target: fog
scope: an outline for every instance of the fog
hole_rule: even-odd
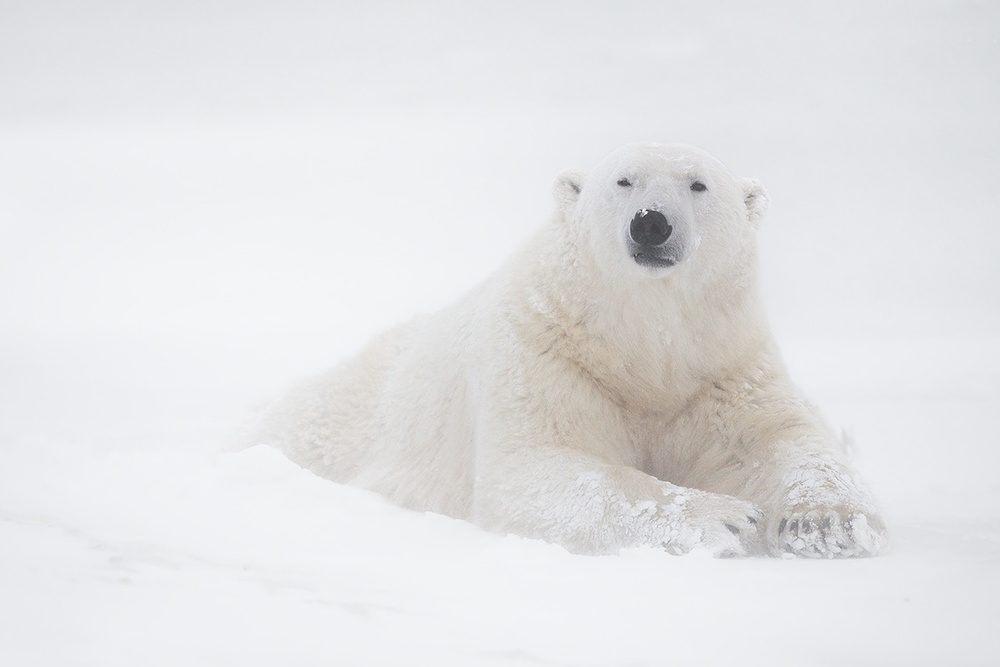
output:
[[[1000,651],[991,628],[1000,617],[1000,453],[1000,225],[1000,6],[982,2],[698,3],[652,2],[364,2],[6,2],[0,4],[0,649],[3,664],[561,664],[991,664]],[[442,308],[486,276],[552,212],[551,183],[565,167],[587,167],[628,141],[686,142],[707,149],[738,175],[760,178],[772,201],[760,235],[764,300],[793,375],[833,422],[858,440],[858,463],[891,517],[895,550],[885,558],[861,562],[709,561],[642,552],[607,558],[577,558],[546,544],[487,534],[460,522],[401,511],[368,494],[317,480],[268,449],[227,452],[232,434],[253,411],[298,378],[328,368],[377,332],[416,313]]]

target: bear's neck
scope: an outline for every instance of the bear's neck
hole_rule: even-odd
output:
[[[532,317],[539,319],[539,346],[556,352],[576,366],[616,402],[635,413],[672,413],[678,409],[711,378],[743,365],[766,345],[770,335],[763,319],[753,272],[743,273],[740,281],[728,283],[722,274],[700,275],[696,266],[682,265],[663,278],[644,278],[621,285],[604,278],[590,253],[569,241],[568,251],[543,259],[529,286]]]

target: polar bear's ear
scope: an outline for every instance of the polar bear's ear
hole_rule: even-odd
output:
[[[755,179],[751,178],[745,178],[740,181],[741,187],[747,212],[747,218],[754,228],[759,228],[761,220],[768,208],[769,200],[766,191],[761,183]]]
[[[563,172],[557,179],[554,185],[554,193],[556,200],[562,209],[576,203],[582,189],[584,176],[583,172],[574,169],[570,169]]]

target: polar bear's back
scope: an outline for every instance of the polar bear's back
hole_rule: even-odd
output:
[[[253,434],[254,443],[263,443],[280,448],[291,460],[321,476],[337,481],[352,482],[360,465],[371,451],[375,420],[382,397],[386,377],[411,334],[412,325],[401,325],[379,336],[353,357],[322,374],[302,382],[268,409],[259,422]]]
[[[281,448],[291,460],[325,478],[374,490],[407,507],[467,518],[472,501],[473,429],[469,413],[467,377],[463,362],[466,346],[455,341],[455,307],[430,317],[418,318],[378,336],[354,357],[297,387],[267,412],[253,440]]]

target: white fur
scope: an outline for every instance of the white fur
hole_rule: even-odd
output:
[[[293,460],[325,477],[374,490],[405,506],[471,520],[487,528],[555,541],[578,553],[607,553],[643,544],[681,553],[701,548],[719,556],[763,553],[829,557],[879,554],[886,546],[885,530],[868,494],[848,464],[841,443],[790,383],[768,328],[756,290],[756,227],[768,204],[763,188],[753,179],[735,180],[716,159],[693,147],[653,145],[626,145],[589,173],[567,172],[556,181],[557,213],[493,277],[445,311],[409,322],[377,338],[355,358],[293,392],[270,411],[254,441],[280,445]],[[627,249],[629,222],[644,207],[664,211],[672,223],[681,261],[669,269],[638,266]],[[708,186],[704,193],[690,190],[694,179]]]

